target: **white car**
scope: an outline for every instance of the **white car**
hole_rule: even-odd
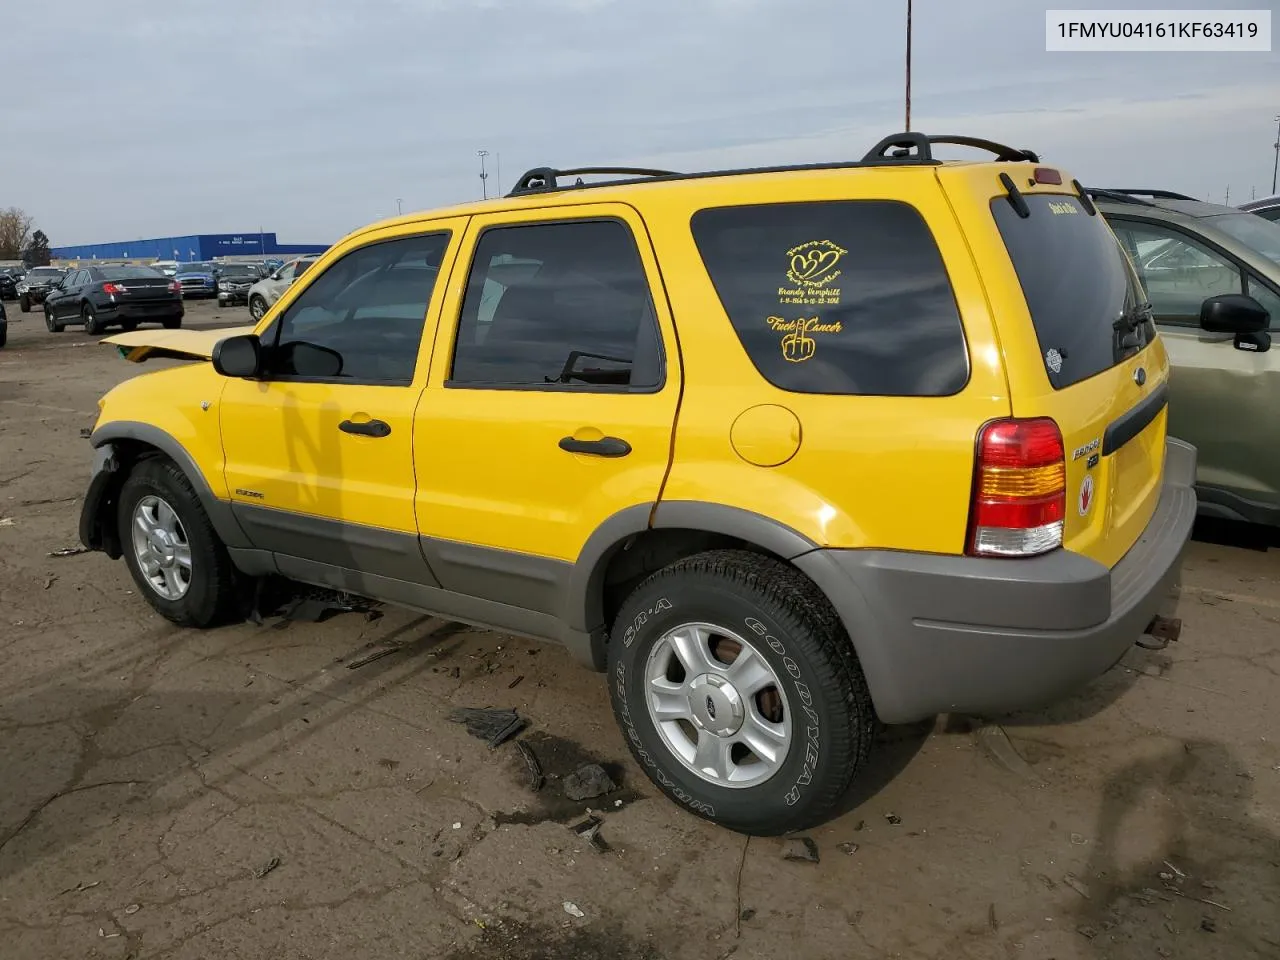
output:
[[[305,256],[288,261],[271,274],[251,286],[248,293],[248,307],[254,320],[260,320],[287,288],[311,266],[317,261],[318,256]]]
[[[167,277],[173,277],[176,273],[178,266],[177,260],[156,260],[149,265]]]

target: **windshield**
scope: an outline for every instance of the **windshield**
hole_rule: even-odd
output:
[[[1251,213],[1217,215],[1206,219],[1213,226],[1272,260],[1280,263],[1280,224]]]
[[[103,278],[107,280],[140,279],[144,278],[153,279],[161,276],[157,271],[147,266],[120,266],[116,267],[100,267]]]
[[[55,268],[46,268],[35,268],[30,271],[27,276],[31,279],[55,279],[60,278],[65,274],[62,270]]]
[[[1022,219],[1004,196],[991,200],[994,217],[1022,287],[1051,384],[1057,390],[1090,378],[1118,364],[1156,336],[1148,314],[1139,308],[1146,300],[1127,257],[1101,215],[1089,216],[1075,196],[1039,194],[1025,196],[1031,215]],[[1131,345],[1122,344],[1126,332],[1117,321],[1128,321],[1136,338]]]
[[[200,262],[182,264],[178,266],[178,272],[185,273],[208,273],[210,268],[208,264]]]
[[[258,269],[249,264],[228,264],[221,267],[220,272],[223,277],[243,278],[257,278],[260,274]]]

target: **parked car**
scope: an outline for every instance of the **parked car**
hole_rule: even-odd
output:
[[[264,273],[259,265],[251,263],[227,263],[216,266],[218,306],[248,304],[250,286],[264,278]]]
[[[24,313],[30,312],[31,306],[41,304],[48,293],[66,274],[62,268],[47,266],[31,268],[17,285],[17,291],[20,311]]]
[[[177,261],[173,260],[156,260],[150,266],[166,277],[172,277],[176,275],[179,265]]]
[[[214,264],[203,262],[179,263],[173,279],[180,285],[183,298],[211,298],[217,296],[217,283],[216,268]]]
[[[1251,201],[1241,204],[1238,209],[1255,214],[1271,221],[1280,221],[1280,194]]]
[[[316,261],[317,257],[300,257],[283,264],[268,276],[253,284],[248,292],[247,299],[250,313],[255,320],[260,320],[270,308],[297,278],[301,277]]]
[[[583,171],[530,170],[508,198],[395,219],[354,232],[327,252],[251,331],[136,332],[107,338],[130,358],[183,355],[197,361],[126,380],[105,395],[90,443],[98,451],[79,526],[85,546],[125,560],[143,598],[172,622],[201,627],[244,617],[257,577],[278,575],[567,645],[579,662],[606,673],[615,716],[640,767],[681,807],[740,832],[780,835],[829,817],[868,758],[879,721],[904,724],[944,712],[991,714],[1048,703],[1111,668],[1146,631],[1176,637],[1177,625],[1157,618],[1175,583],[1195,514],[1195,448],[1166,437],[1167,359],[1129,259],[1070,176],[1025,152],[984,141],[906,133],[886,138],[857,163],[681,175],[635,169],[612,183],[573,186]],[[993,151],[996,162],[939,163],[932,145],[961,142]]]
[[[20,267],[0,267],[0,301],[13,301],[18,299],[17,285],[25,274],[25,270]]]
[[[1132,260],[1145,287],[1153,315],[1174,367],[1169,387],[1169,432],[1198,448],[1197,485],[1200,510],[1207,515],[1280,526],[1280,451],[1270,431],[1259,427],[1271,421],[1280,405],[1280,351],[1270,349],[1280,315],[1280,224],[1234,208],[1201,201],[1166,191],[1095,190],[1091,193]]]
[[[169,329],[180,327],[184,313],[181,290],[178,283],[148,266],[124,266],[83,267],[69,274],[44,300],[45,324],[51,333],[60,333],[69,324],[82,324],[88,334],[99,335],[112,325],[131,331],[142,322],[156,322]]]
[[[8,323],[7,316],[3,301],[0,301],[0,348],[3,348],[7,342],[7,329]]]

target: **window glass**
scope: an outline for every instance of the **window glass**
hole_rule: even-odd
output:
[[[1259,279],[1251,275],[1248,278],[1248,294],[1260,303],[1270,314],[1270,325],[1268,329],[1272,331],[1280,330],[1280,296]]]
[[[451,383],[521,385],[567,384],[590,387],[657,387],[662,381],[662,357],[647,279],[630,229],[618,221],[600,220],[496,228],[485,231],[478,242],[465,295],[452,364]]]
[[[1131,221],[1117,221],[1114,226],[1138,273],[1158,321],[1198,325],[1202,305],[1205,299],[1215,295],[1242,292],[1242,280],[1239,268],[1222,256],[1184,234],[1161,226]]]
[[[446,232],[387,240],[351,251],[325,269],[287,309],[275,331],[268,363],[273,375],[378,383],[407,383],[412,380],[427,310],[449,236]]]
[[[102,267],[99,271],[103,278],[107,280],[142,279],[154,279],[162,276],[158,271],[146,266],[118,266],[114,267]]]
[[[1031,215],[1022,219],[1004,195],[991,200],[992,213],[1020,282],[1050,382],[1057,390],[1101,374],[1144,347],[1155,335],[1136,276],[1103,216],[1087,214],[1076,196],[1060,194],[1034,194],[1024,196]],[[1132,325],[1132,330],[1117,329],[1118,320]]]
[[[957,305],[939,250],[925,221],[913,207],[896,201],[835,201],[740,206],[700,210],[692,219],[692,231],[706,268],[738,338],[759,372],[776,386],[792,392],[897,396],[941,396],[959,392],[969,378],[967,349]]]
[[[290,262],[281,267],[278,279],[284,281],[293,280],[297,266],[297,262]]]
[[[1240,212],[1209,217],[1205,218],[1204,223],[1220,230],[1271,260],[1280,262],[1280,225],[1251,213]]]

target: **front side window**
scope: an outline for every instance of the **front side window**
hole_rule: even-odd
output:
[[[1280,296],[1264,282],[1252,274],[1247,279],[1247,294],[1252,297],[1267,310],[1270,316],[1270,323],[1269,330],[1273,331],[1280,330]]]
[[[378,242],[352,251],[331,264],[295,299],[265,339],[268,343],[267,367],[273,377],[315,379],[326,381],[403,385],[412,382],[426,314],[438,277],[438,268],[449,240],[449,233],[434,233]]]
[[[662,385],[663,367],[657,324],[648,283],[631,230],[618,220],[598,220],[491,228],[482,234],[477,244],[461,312],[449,386],[576,387],[582,389],[652,389]]]
[[[770,204],[704,209],[693,216],[691,230],[710,278],[740,342],[759,372],[776,387],[798,393],[880,396],[945,396],[961,391],[968,379],[968,354],[955,297],[939,249],[926,222],[915,208],[897,201],[861,200]]]
[[[1158,322],[1198,326],[1202,303],[1211,296],[1242,293],[1242,276],[1239,268],[1219,253],[1177,230],[1145,222],[1117,220],[1113,226],[1120,241],[1126,249],[1152,304],[1152,310]]]

